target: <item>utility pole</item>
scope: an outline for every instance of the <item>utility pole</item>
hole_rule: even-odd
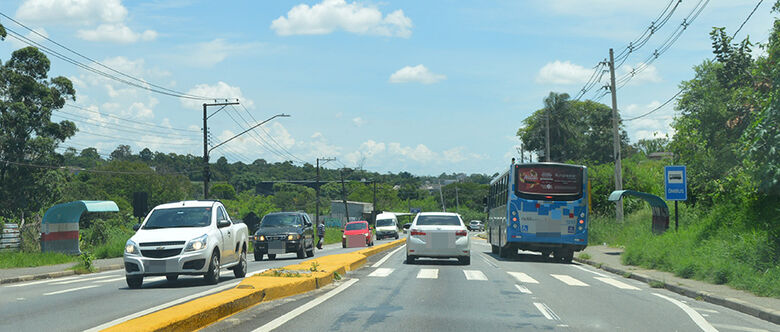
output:
[[[377,205],[376,186],[376,180],[373,180],[373,206],[372,221],[374,224],[374,226],[376,222],[376,218],[378,210]]]
[[[319,223],[319,209],[320,203],[319,199],[320,189],[320,163],[321,159],[324,163],[335,160],[335,158],[316,158],[316,182],[315,187],[316,197],[315,220],[318,225]]]
[[[613,134],[614,148],[613,153],[615,161],[615,190],[622,190],[622,175],[621,152],[617,105],[615,75],[614,60],[613,49],[610,48],[609,52],[610,62],[609,60],[610,78],[610,85],[612,104],[613,126]],[[621,199],[616,202],[616,218],[617,222],[623,222],[623,201]]]
[[[457,183],[455,188],[456,204],[456,211],[459,215],[459,203],[458,194],[458,190]]]
[[[443,200],[443,196],[442,189],[441,180],[439,179],[438,181],[440,194],[440,198],[442,206],[442,211],[445,212],[446,212],[446,208]]]
[[[239,103],[237,100],[236,102],[214,103],[203,103],[203,143],[204,175],[204,199],[208,199],[208,189],[210,177],[209,164],[209,153],[207,137],[208,135],[207,119],[216,114],[226,106],[231,105],[238,105]],[[223,106],[215,112],[210,116],[207,115],[207,106]]]
[[[345,210],[346,222],[349,222],[349,217],[348,206],[346,196],[346,192],[344,180],[344,173],[343,168],[340,172],[341,177],[342,191],[342,198]]]
[[[549,120],[551,109],[547,109],[549,110],[546,110],[545,123],[546,123],[545,127],[546,132],[545,137],[546,137],[545,142],[546,147],[545,158],[547,162],[550,162],[550,129]]]

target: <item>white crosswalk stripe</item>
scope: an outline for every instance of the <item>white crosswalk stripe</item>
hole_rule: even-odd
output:
[[[482,271],[476,270],[463,270],[464,273],[467,280],[480,280],[484,281],[488,280],[486,276]]]
[[[589,286],[589,285],[585,283],[570,276],[566,275],[551,274],[551,276],[571,286]]]
[[[509,274],[515,278],[520,282],[524,283],[528,283],[539,284],[539,282],[533,278],[524,273],[520,272],[508,272]]]
[[[438,269],[422,269],[418,272],[417,277],[419,279],[437,279],[438,277]]]
[[[532,294],[532,293],[529,289],[524,286],[516,284],[515,285],[516,289],[522,293],[527,294]]]
[[[372,277],[386,277],[391,274],[394,270],[393,268],[378,268],[367,276]]]
[[[640,290],[639,288],[622,282],[611,278],[600,277],[596,277],[594,278],[598,280],[613,286],[621,289],[632,290]]]

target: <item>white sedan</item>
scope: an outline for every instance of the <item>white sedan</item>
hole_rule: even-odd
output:
[[[457,258],[461,264],[467,265],[470,264],[470,240],[467,229],[459,215],[455,213],[429,212],[418,213],[410,227],[406,243],[407,259],[407,263],[414,263],[416,259],[421,257],[432,258]]]

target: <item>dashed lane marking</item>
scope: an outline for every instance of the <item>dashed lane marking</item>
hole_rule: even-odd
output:
[[[640,290],[639,288],[622,282],[611,278],[603,277],[596,277],[594,278],[598,280],[613,286],[621,289],[632,290]]]
[[[537,302],[533,302],[534,306],[549,320],[560,320],[560,317],[551,310],[546,304]]]
[[[57,291],[53,292],[45,293],[42,295],[47,296],[54,295],[71,292],[86,289],[98,287],[100,285],[88,285],[90,286],[85,286],[74,288]]]
[[[488,280],[486,276],[482,271],[476,270],[463,270],[464,273],[467,280],[479,280],[484,281]]]
[[[101,279],[109,278],[112,276],[98,276],[100,277],[83,278],[74,280],[55,282],[51,284],[53,285],[62,285],[80,282],[91,281]]]
[[[418,272],[417,277],[419,279],[437,279],[438,277],[438,269],[422,269]]]
[[[95,281],[94,283],[107,283],[114,282],[127,279],[124,277],[118,277],[120,278],[108,279]]]
[[[367,276],[372,277],[386,277],[391,274],[394,270],[393,268],[378,268]]]
[[[551,276],[571,286],[589,286],[589,285],[585,283],[570,276],[566,275],[551,274]]]
[[[405,247],[405,243],[403,246],[401,246],[383,257],[383,258],[376,262],[372,267],[376,267],[375,268],[380,266],[391,257],[391,256],[399,251]]]
[[[539,284],[539,282],[526,274],[521,272],[508,272],[508,273],[522,283],[528,283]]]
[[[515,285],[516,289],[522,293],[527,294],[532,294],[532,293],[529,289],[524,286],[516,284]]]

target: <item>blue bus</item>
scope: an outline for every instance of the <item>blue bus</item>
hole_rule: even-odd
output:
[[[556,261],[571,262],[574,252],[583,250],[587,246],[590,191],[586,166],[547,162],[517,164],[513,162],[509,168],[491,181],[487,201],[489,215],[487,225],[488,238],[493,252],[503,258],[522,250],[539,252],[546,258],[553,254]]]

